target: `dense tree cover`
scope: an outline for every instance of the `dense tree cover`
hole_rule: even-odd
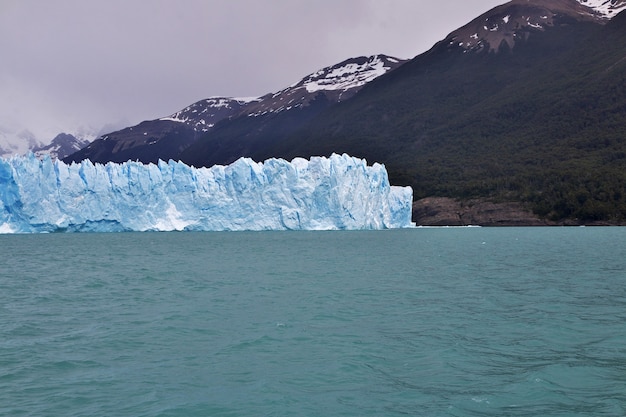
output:
[[[386,164],[393,183],[411,185],[416,199],[428,196],[442,196],[466,199],[481,197],[502,201],[521,201],[531,203],[537,214],[554,220],[574,218],[584,221],[604,220],[625,221],[626,216],[626,17],[621,15],[605,26],[571,21],[543,32],[537,32],[511,50],[502,50],[498,53],[465,53],[442,43],[387,75],[371,83],[353,98],[339,105],[320,107],[319,112],[273,135],[270,130],[243,141],[246,149],[241,155],[255,158],[309,156],[343,152]],[[218,143],[225,144],[234,137],[230,134],[218,136],[220,143],[207,137],[189,150],[200,161],[221,162],[209,156]],[[251,134],[249,128],[239,136]]]

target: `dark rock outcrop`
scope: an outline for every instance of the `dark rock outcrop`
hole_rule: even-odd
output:
[[[439,197],[429,197],[413,202],[413,221],[419,226],[466,226],[470,225],[487,226],[542,226],[555,224],[540,218],[522,204],[516,202],[498,203],[480,200],[459,201],[451,198]]]
[[[527,205],[517,202],[495,202],[484,199],[474,199],[463,201],[445,197],[427,197],[414,202],[413,207],[412,221],[418,226],[534,226],[626,226],[626,222],[619,219],[595,221],[584,221],[577,219],[563,219],[555,221],[539,217]]]

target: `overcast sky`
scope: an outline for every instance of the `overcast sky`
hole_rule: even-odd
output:
[[[49,140],[62,130],[72,133],[81,126],[98,130],[108,123],[120,127],[171,114],[198,100],[211,96],[258,96],[281,89],[317,70],[355,56],[383,53],[402,58],[411,58],[425,51],[452,31],[505,0],[0,0],[0,128],[7,130],[28,129],[41,139]]]

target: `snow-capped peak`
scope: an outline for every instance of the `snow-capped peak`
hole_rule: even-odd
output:
[[[594,22],[604,24],[618,13],[626,8],[626,0],[512,0],[490,10],[464,26],[451,33],[444,41],[448,48],[460,48],[465,52],[473,51],[478,52],[484,51],[497,52],[503,47],[513,48],[518,42],[526,40],[532,33],[541,32],[558,25],[563,18],[568,18],[580,21]]]
[[[279,113],[288,110],[305,107],[322,93],[330,102],[339,102],[350,98],[366,84],[403,64],[406,60],[396,58],[384,55],[375,55],[370,57],[363,56],[346,60],[338,64],[323,68],[305,77],[298,82],[278,92],[264,96],[259,102],[251,105],[247,108],[249,116],[260,116],[270,113]]]
[[[622,11],[626,9],[626,1],[622,0],[576,0],[581,4],[590,8],[597,12],[600,16],[605,19],[610,19]]]
[[[95,135],[88,135],[85,137],[78,135],[64,133],[60,133],[54,138],[50,144],[43,146],[36,147],[31,149],[34,154],[37,158],[42,159],[46,157],[46,155],[53,159],[61,159],[81,149],[89,144],[95,137]]]

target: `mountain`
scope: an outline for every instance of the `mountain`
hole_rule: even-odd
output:
[[[46,145],[36,146],[29,150],[35,154],[35,156],[41,159],[46,155],[48,155],[53,159],[61,159],[79,150],[89,144],[90,140],[86,138],[78,138],[72,134],[60,133],[54,138],[50,144]]]
[[[513,1],[497,7],[480,16],[448,35],[442,42],[452,48],[461,48],[465,52],[481,52],[485,50],[491,52],[497,52],[514,48],[517,43],[526,41],[534,33],[541,32],[563,24],[588,21],[601,23],[605,16],[576,1],[568,0],[526,0],[522,1]]]
[[[161,121],[171,121],[181,123],[192,128],[195,132],[207,132],[219,121],[233,116],[239,113],[250,103],[259,100],[255,98],[240,98],[212,97],[195,103],[182,110],[177,112],[170,116],[159,119]]]
[[[560,25],[567,24],[568,20],[573,22],[594,22],[602,24],[613,17],[626,8],[626,2],[622,0],[523,0],[510,2],[497,7],[480,16],[447,36],[443,42],[452,47],[462,48],[466,52],[472,51],[479,52],[486,50],[493,52],[498,52],[503,49],[513,49],[516,43],[526,41],[532,33],[541,32]]]
[[[565,219],[585,223],[596,221],[623,222],[626,218],[626,66],[626,14],[616,14],[626,7],[625,1],[515,0],[491,10],[449,35],[427,52],[369,83],[350,99],[325,108],[297,128],[282,133],[278,124],[260,140],[258,131],[264,125],[242,120],[231,120],[228,126],[207,133],[181,155],[182,160],[197,166],[228,162],[241,155],[261,161],[271,156],[287,158],[346,153],[386,164],[392,183],[413,186],[416,198],[448,197],[465,201],[479,199],[520,202],[528,206],[538,215],[554,221]]]
[[[352,58],[332,66],[321,69],[298,82],[276,93],[266,95],[247,107],[245,112],[242,116],[251,117],[264,116],[268,114],[276,114],[286,111],[305,108],[322,97],[328,102],[335,103],[347,100],[354,95],[364,86],[375,79],[396,68],[407,61],[384,55],[374,55],[376,56]]]
[[[220,97],[211,97],[197,102],[169,116],[154,120],[145,121],[137,125],[102,135],[87,146],[63,159],[67,162],[79,162],[85,159],[100,163],[113,162],[124,162],[128,160],[138,160],[144,162],[156,162],[160,159],[165,160],[176,159],[182,150],[194,142],[200,134],[209,130],[219,121],[239,113],[252,99],[244,99]]]
[[[384,74],[394,71],[407,61],[384,55],[375,56],[352,58],[332,66],[324,68],[306,77],[299,82],[273,94],[269,94],[252,103],[239,115],[223,121],[180,154],[179,158],[197,166],[210,166],[216,164],[228,164],[245,155],[255,155],[266,150],[274,149],[282,140],[300,129],[324,111],[351,98],[365,86]]]
[[[123,162],[129,160],[138,160],[144,162],[155,162],[159,160],[178,159],[184,150],[199,138],[218,130],[239,136],[249,124],[255,125],[255,130],[261,137],[264,133],[291,132],[330,105],[350,98],[367,83],[402,64],[402,60],[383,55],[353,58],[310,74],[299,82],[275,93],[271,93],[259,98],[239,98],[215,97],[199,101],[176,113],[159,119],[143,122],[138,125],[104,135],[83,149],[65,158],[65,162],[78,162],[87,158],[94,162]],[[246,152],[231,143],[219,150],[224,154],[237,155]],[[249,141],[251,136],[243,133],[244,140]],[[230,159],[226,156],[220,160]]]

